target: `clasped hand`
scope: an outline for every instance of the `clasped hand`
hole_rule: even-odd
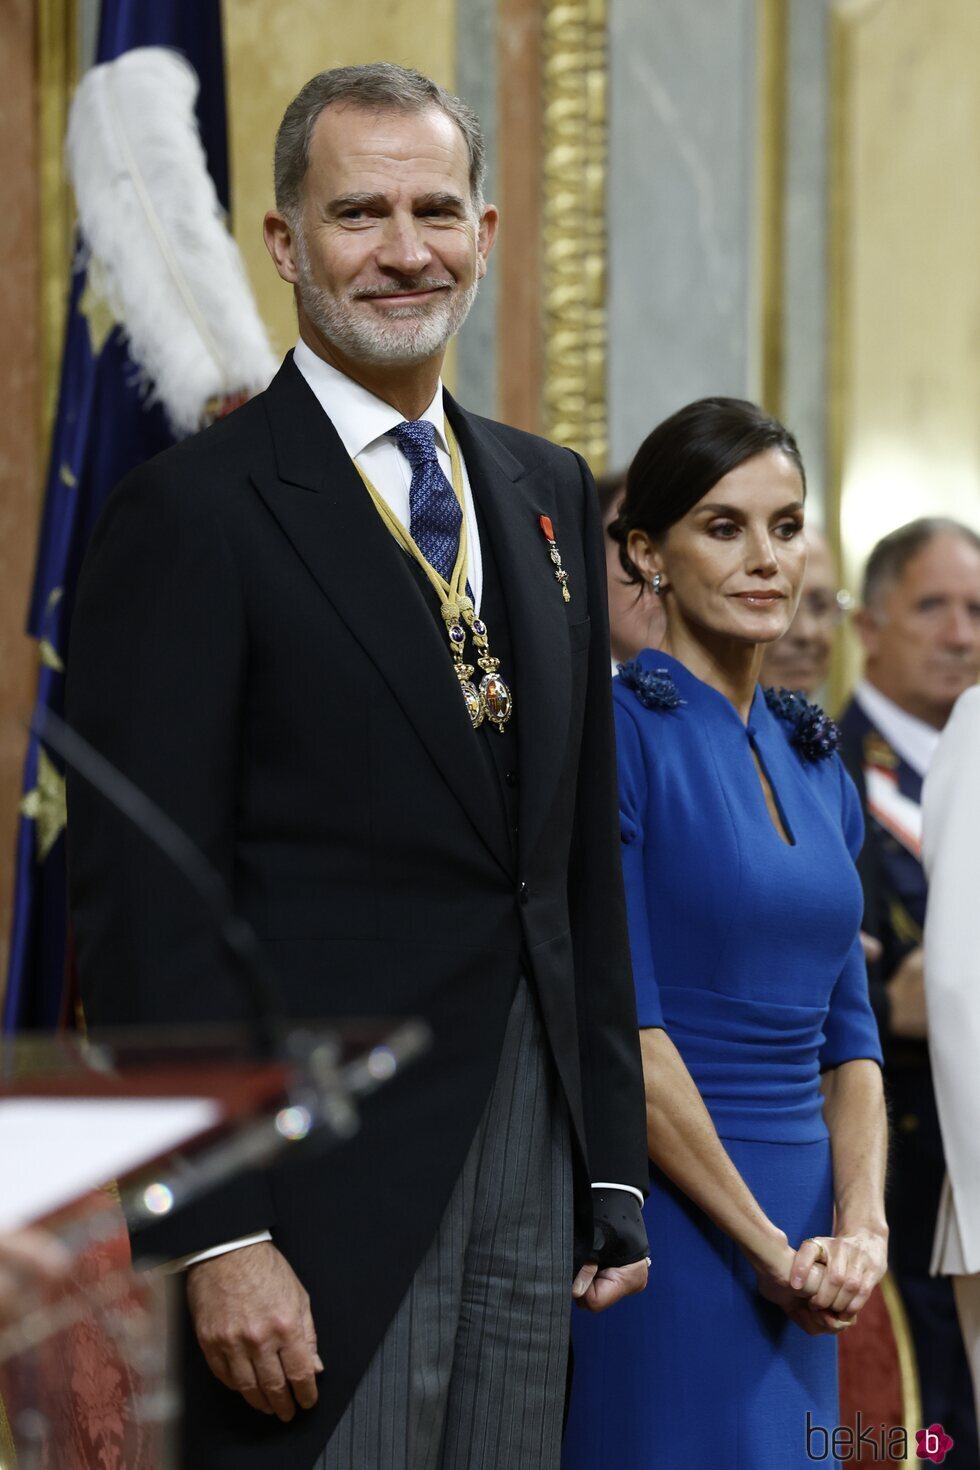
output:
[[[782,1308],[793,1321],[809,1334],[839,1333],[852,1324],[884,1274],[887,1262],[886,1240],[871,1230],[860,1229],[839,1235],[809,1238],[795,1251],[787,1244],[774,1261],[756,1265],[759,1290],[762,1295]]]

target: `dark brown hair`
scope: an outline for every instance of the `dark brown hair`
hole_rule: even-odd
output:
[[[652,540],[659,540],[699,502],[719,480],[746,461],[765,451],[778,450],[785,454],[799,471],[805,495],[805,472],[795,437],[777,420],[749,401],[724,397],[710,397],[689,404],[658,425],[638,449],[626,477],[626,493],[619,512],[608,532],[619,545],[621,562],[628,579],[639,585],[645,580],[627,552],[627,539],[632,530],[643,530]]]

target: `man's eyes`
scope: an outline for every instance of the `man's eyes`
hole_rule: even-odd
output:
[[[942,613],[951,605],[948,598],[937,596],[920,600],[916,605],[916,611],[924,615],[932,615]],[[967,614],[972,620],[980,622],[980,604],[971,602],[966,605]]]
[[[382,210],[351,206],[339,212],[338,218],[346,222],[359,222],[370,219],[376,219],[382,216]],[[417,219],[430,219],[428,218],[451,220],[458,218],[458,211],[450,206],[427,206],[414,212]]]

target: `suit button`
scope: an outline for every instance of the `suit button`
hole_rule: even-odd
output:
[[[518,885],[518,898],[521,905],[527,905],[529,898],[528,886],[525,880],[521,880]]]
[[[514,788],[518,785],[518,780],[517,773],[513,771],[507,771],[505,775],[505,782],[509,787]]]

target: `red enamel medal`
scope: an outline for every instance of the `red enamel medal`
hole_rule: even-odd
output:
[[[552,521],[547,515],[542,514],[539,518],[539,525],[548,544],[550,559],[555,569],[554,575],[560,586],[563,599],[567,604],[571,599],[568,585],[568,575],[562,566],[561,555],[555,539]]]

